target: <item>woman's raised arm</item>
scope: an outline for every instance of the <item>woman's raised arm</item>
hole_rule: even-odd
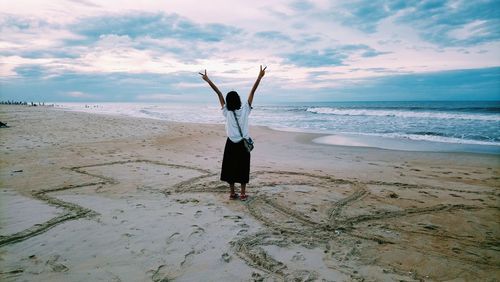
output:
[[[265,74],[265,70],[267,69],[267,65],[263,70],[262,65],[260,67],[260,71],[257,79],[253,86],[248,98],[248,103],[251,107],[253,101],[254,95],[257,88],[260,83],[261,79],[263,78]]]
[[[202,79],[206,81],[216,93],[218,96],[218,97],[221,107],[224,107],[225,103],[224,98],[221,92],[213,82],[209,79],[207,75],[207,73],[206,69],[204,73],[199,72],[201,73],[198,74],[202,75]]]

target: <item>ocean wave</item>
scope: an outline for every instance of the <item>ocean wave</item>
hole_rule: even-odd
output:
[[[166,119],[167,119],[167,115],[168,114],[159,112],[148,110],[142,109],[138,111],[138,112],[145,115],[146,116],[150,118],[163,120]]]
[[[322,105],[294,106],[270,106],[256,107],[252,112],[251,125],[268,126],[279,130],[333,134],[341,133],[363,135],[373,135],[392,138],[462,144],[500,146],[500,133],[498,125],[500,115],[480,113],[469,113],[434,111],[412,111],[407,108],[383,109],[329,107]],[[217,106],[165,105],[111,103],[91,104],[79,103],[61,103],[57,106],[70,110],[101,114],[118,115],[183,122],[220,124],[224,123],[224,118]],[[335,115],[348,116],[333,122]],[[380,118],[370,118],[370,116],[380,116]],[[397,118],[383,118],[384,116],[395,117]],[[404,118],[415,118],[413,120]]]
[[[478,120],[491,121],[500,121],[500,115],[484,114],[467,114],[463,113],[441,112],[419,111],[391,110],[345,109],[325,107],[312,107],[305,110],[312,113],[332,115],[347,116],[372,116],[391,117],[414,118],[448,119]]]

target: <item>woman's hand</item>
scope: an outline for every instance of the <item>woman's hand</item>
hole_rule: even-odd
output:
[[[262,65],[260,65],[260,71],[258,77],[253,86],[249,94],[248,100],[248,104],[251,106],[253,101],[254,95],[257,88],[260,83],[260,80],[264,77],[265,73],[266,68],[267,70],[267,66],[263,68],[262,69]]]
[[[266,67],[265,66],[263,70],[262,65],[260,65],[260,70],[258,78],[261,79],[263,76],[264,78],[265,72],[266,68],[267,69],[267,65]]]
[[[208,77],[206,69],[205,69],[204,73],[199,72],[199,73],[202,77],[203,80],[207,82],[210,86],[216,93],[218,96],[218,97],[221,107],[224,107],[225,103],[224,97],[223,96],[221,92],[217,87]]]
[[[202,77],[203,80],[207,82],[211,80],[208,78],[206,68],[204,72],[204,73],[199,72],[199,73]]]

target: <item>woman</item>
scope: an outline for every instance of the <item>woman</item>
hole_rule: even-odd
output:
[[[221,92],[213,82],[208,78],[206,69],[204,73],[199,73],[202,77],[211,87],[215,91],[218,96],[219,101],[222,108],[222,112],[226,120],[226,128],[227,138],[223,157],[221,175],[220,180],[228,182],[230,189],[230,200],[238,199],[245,201],[248,197],[245,192],[246,185],[249,181],[250,163],[250,154],[244,145],[243,138],[249,138],[248,125],[248,117],[251,111],[251,106],[255,92],[261,80],[264,76],[267,67],[263,68],[260,65],[260,71],[246,102],[242,104],[239,96],[236,91],[230,91],[226,96],[226,101]],[[240,195],[235,193],[235,183],[241,183],[241,188]]]

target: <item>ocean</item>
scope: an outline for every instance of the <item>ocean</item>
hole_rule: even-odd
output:
[[[311,103],[291,103],[280,105],[260,105],[257,101],[251,114],[250,124],[264,126],[277,130],[318,133],[336,136],[347,136],[356,141],[352,145],[359,145],[359,140],[365,140],[366,146],[383,147],[386,143],[389,149],[403,149],[399,144],[412,144],[436,145],[446,151],[454,148],[458,151],[483,151],[500,153],[500,101],[484,102],[456,102],[420,102],[333,102]],[[212,104],[173,104],[159,103],[155,104],[133,103],[56,103],[57,106],[71,110],[116,115],[121,115],[184,122],[223,124],[224,119],[216,102]],[[330,143],[340,145],[334,139],[323,139],[322,143]],[[421,150],[422,146],[408,146],[408,150]],[[351,145],[343,139],[342,145]]]

